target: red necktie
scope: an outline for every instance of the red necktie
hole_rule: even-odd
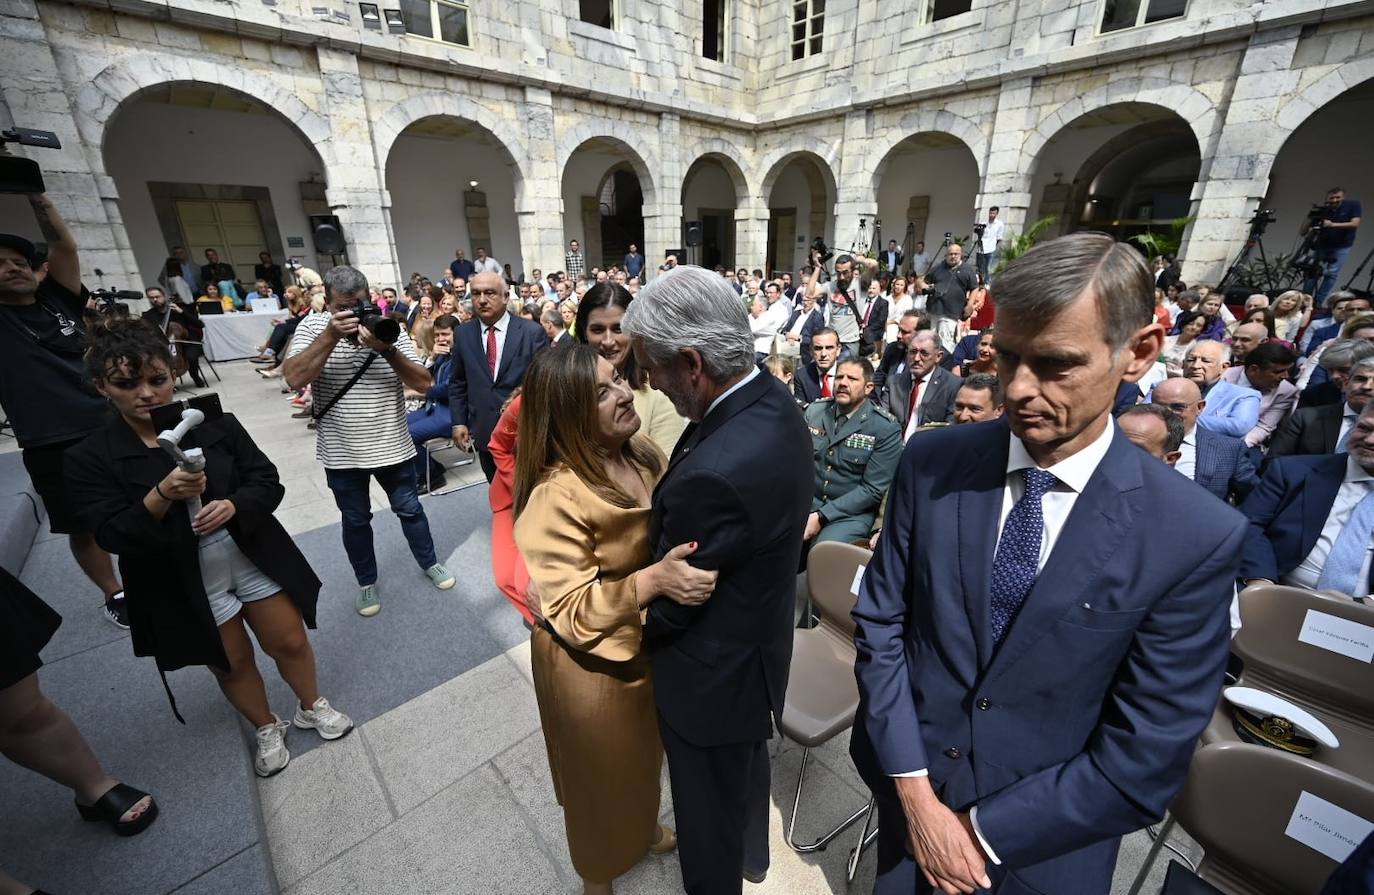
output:
[[[496,376],[497,368],[497,349],[494,325],[487,328],[486,347],[486,356],[490,374],[494,380]]]
[[[820,396],[823,398],[827,398],[832,397],[830,385],[829,373],[825,371],[822,375]]]
[[[866,307],[862,325],[866,328],[868,326],[873,307],[877,300],[870,298],[870,299]]]
[[[908,411],[907,423],[909,424],[915,417],[917,406],[919,402],[920,394],[923,383],[922,379],[914,379],[912,389]]]

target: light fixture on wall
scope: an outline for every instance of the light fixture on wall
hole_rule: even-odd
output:
[[[471,191],[475,191],[480,183],[476,180],[470,180],[469,183],[469,188]]]
[[[385,9],[383,12],[388,29],[392,33],[405,33],[406,29],[404,19],[400,9]]]
[[[381,30],[381,16],[379,7],[377,3],[359,3],[359,7],[362,20],[364,27],[373,30]]]

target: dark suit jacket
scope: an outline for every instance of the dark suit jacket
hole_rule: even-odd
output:
[[[885,266],[885,269],[895,274],[901,270],[904,257],[902,250],[898,249],[897,251],[884,250],[878,255],[878,259],[881,265]]]
[[[886,346],[879,363],[874,372],[873,389],[869,398],[876,403],[881,403],[883,395],[883,387],[888,377],[904,368],[906,352],[907,348],[898,341]]]
[[[1300,393],[1296,407],[1300,410],[1310,407],[1316,407],[1331,404],[1341,404],[1344,400],[1344,396],[1340,386],[1334,381],[1327,380],[1321,382],[1311,383]]]
[[[791,656],[797,571],[814,480],[810,435],[796,404],[775,377],[762,373],[717,406],[701,423],[688,426],[653,496],[649,533],[656,560],[681,543],[699,542],[691,564],[720,572],[713,596],[700,607],[684,607],[662,596],[649,604],[644,632],[652,647],[655,698],[662,720],[693,746],[710,746],[767,739],[772,733],[772,717],[782,714]]]
[[[824,316],[819,307],[813,307],[799,334],[801,359],[803,365],[810,364],[812,360],[811,338],[815,330],[824,327]],[[789,332],[794,325],[799,316],[803,313],[803,309],[798,305],[778,332],[783,333]]]
[[[871,347],[882,342],[885,335],[885,331],[891,305],[890,299],[880,296],[874,303],[866,325],[862,325],[860,338],[865,354],[871,353]]]
[[[1346,454],[1321,456],[1297,456],[1281,458],[1269,464],[1259,484],[1240,508],[1249,521],[1241,569],[1241,578],[1263,578],[1276,581],[1296,568],[1313,548],[1324,526],[1346,472],[1348,458]],[[1374,586],[1374,569],[1370,581]]]
[[[1209,431],[1200,427],[1195,428],[1196,446],[1194,481],[1222,500],[1234,495],[1236,502],[1243,501],[1258,483],[1258,476],[1250,457],[1249,450],[1242,439]]]
[[[962,379],[942,367],[937,366],[932,372],[932,378],[925,386],[919,399],[920,419],[922,424],[948,421],[955,396],[962,385]],[[905,430],[912,385],[910,373],[908,369],[887,377],[884,387],[884,395],[882,403]]]
[[[979,826],[1006,873],[1000,894],[1098,895],[1109,890],[1120,836],[1160,818],[1187,775],[1191,754],[1215,707],[1230,647],[1229,609],[1244,531],[1241,515],[1219,501],[1203,500],[1197,486],[1136,448],[1119,432],[1077,500],[1051,555],[999,649],[993,650],[988,596],[1010,443],[1007,423],[999,421],[937,429],[908,442],[889,496],[882,538],[865,574],[854,614],[860,704],[850,748],[857,766],[879,798],[896,798],[889,775],[926,768],[941,801],[959,811],[977,804]]]
[[[1267,458],[1304,454],[1331,454],[1337,447],[1346,402],[1335,403],[1296,410],[1282,423],[1272,436],[1267,454]]]
[[[540,325],[528,320],[510,315],[499,368],[494,381],[487,365],[482,322],[476,318],[460,326],[454,333],[453,350],[458,362],[454,364],[449,396],[450,411],[454,426],[468,425],[475,447],[484,450],[499,418],[502,406],[513,390],[519,386],[535,354],[549,345],[548,336]]]

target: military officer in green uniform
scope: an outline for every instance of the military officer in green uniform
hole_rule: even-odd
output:
[[[847,358],[839,361],[835,376],[833,397],[817,400],[806,409],[805,418],[813,438],[816,469],[815,491],[804,535],[811,544],[825,539],[853,543],[867,540],[880,505],[893,478],[903,447],[900,425],[891,415],[868,399],[873,389],[873,367],[866,358]]]

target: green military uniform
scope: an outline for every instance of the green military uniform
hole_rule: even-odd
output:
[[[867,541],[880,505],[894,476],[903,447],[900,424],[883,409],[866,399],[842,422],[833,399],[825,398],[812,403],[805,411],[805,419],[812,435],[815,454],[816,481],[811,510],[819,513],[823,526],[815,541],[829,540],[848,542]]]

